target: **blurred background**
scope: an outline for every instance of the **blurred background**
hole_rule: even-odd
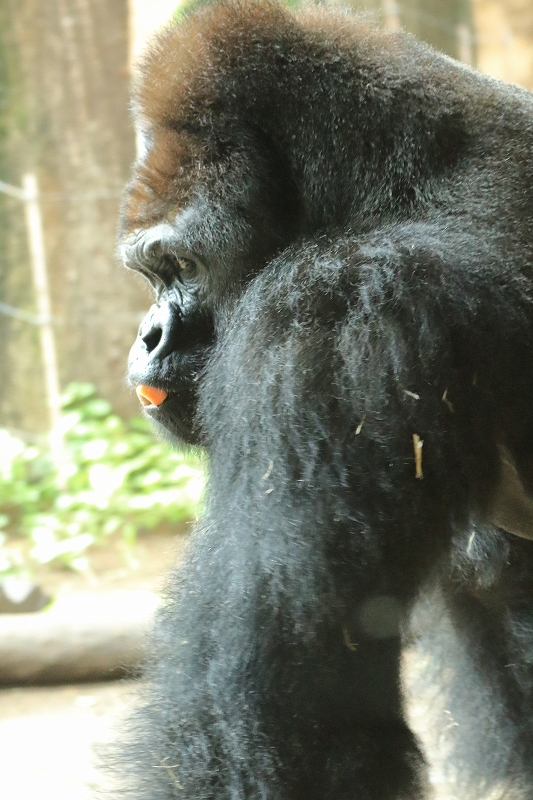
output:
[[[153,31],[180,11],[178,0],[0,0],[0,613],[0,685],[56,683],[124,674],[109,667],[113,660],[127,667],[138,659],[139,631],[128,652],[123,634],[149,619],[155,605],[147,595],[130,595],[112,616],[110,601],[75,600],[81,590],[138,589],[157,595],[163,574],[182,544],[175,544],[200,509],[204,470],[201,454],[174,452],[155,439],[138,413],[138,402],[123,382],[127,355],[139,324],[151,301],[146,284],[118,266],[114,250],[121,192],[135,154],[135,137],[128,108],[130,80],[135,60]],[[0,751],[17,753],[0,775],[0,795],[8,800],[35,797],[76,800],[93,797],[95,775],[89,748],[111,734],[108,716],[118,695],[93,686],[62,689],[60,695],[32,689],[4,689],[0,694]],[[533,89],[533,0],[355,0],[337,5],[354,8],[390,30],[406,29],[449,55],[499,79]],[[79,642],[108,626],[92,662]],[[51,617],[52,638],[42,633],[62,596],[68,612]],[[109,653],[119,632],[123,648]],[[40,628],[26,621],[38,617]]]

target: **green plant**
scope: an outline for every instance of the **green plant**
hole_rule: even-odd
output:
[[[204,460],[199,452],[174,450],[156,439],[147,422],[140,418],[125,421],[112,413],[110,405],[96,396],[94,388],[86,384],[71,384],[63,395],[62,432],[64,447],[63,463],[59,472],[52,460],[48,441],[29,445],[0,428],[0,575],[31,567],[31,562],[45,563],[55,560],[75,569],[87,569],[87,548],[117,531],[128,545],[133,543],[139,531],[152,529],[159,525],[193,518],[199,511],[204,478]],[[17,548],[17,541],[30,546]]]

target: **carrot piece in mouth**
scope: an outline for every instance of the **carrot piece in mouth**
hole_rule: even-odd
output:
[[[157,406],[161,405],[168,395],[168,393],[164,390],[149,386],[143,385],[138,385],[136,388],[136,393],[140,401],[143,406],[152,405]]]

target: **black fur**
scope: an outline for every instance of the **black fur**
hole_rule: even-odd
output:
[[[185,563],[172,578],[158,623],[146,702],[135,716],[126,772],[133,798],[204,800],[414,800],[428,793],[424,757],[405,719],[400,684],[401,639],[417,601],[414,629],[446,668],[456,797],[533,797],[533,544],[490,526],[506,460],[527,503],[533,491],[533,100],[528,93],[483,77],[403,35],[381,34],[355,18],[314,9],[292,15],[273,4],[222,2],[196,14],[156,39],[141,69],[134,105],[149,148],[135,168],[122,211],[122,245],[127,265],[146,274],[159,290],[158,302],[132,351],[130,381],[166,389],[167,401],[146,411],[168,435],[206,444],[211,462],[206,513],[192,538]]]

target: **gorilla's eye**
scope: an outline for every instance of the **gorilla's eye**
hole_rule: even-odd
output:
[[[165,254],[160,260],[157,267],[156,277],[163,288],[168,289],[177,281],[180,283],[186,284],[193,281],[198,277],[199,271],[198,263],[192,258],[180,256],[176,256],[173,254]]]
[[[176,263],[179,269],[179,278],[185,281],[192,280],[197,277],[198,273],[198,266],[196,262],[192,259],[184,257],[176,257]]]

